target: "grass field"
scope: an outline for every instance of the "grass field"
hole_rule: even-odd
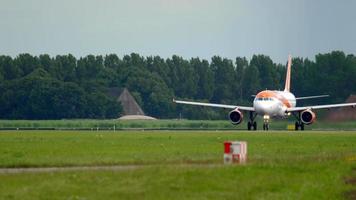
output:
[[[196,131],[122,131],[118,132],[106,131],[1,131],[0,136],[0,168],[37,167],[96,166],[140,166],[136,168],[129,168],[122,170],[96,170],[92,169],[68,171],[4,173],[0,171],[0,199],[345,199],[355,199],[356,185],[356,132],[320,132],[316,131],[294,132],[276,132]],[[244,165],[223,165],[223,143],[227,140],[243,140],[248,142],[248,163]]]
[[[121,120],[113,119],[109,120],[91,119],[75,119],[67,120],[63,120],[0,120],[0,129],[6,129],[4,130],[13,129],[13,130],[20,129],[60,129],[58,130],[66,129],[73,130],[77,129],[96,130],[113,130],[115,126],[115,130],[124,129],[201,129],[209,129],[213,130],[216,129],[247,130],[247,120],[244,120],[240,125],[232,125],[229,120],[171,120],[153,120],[155,121],[147,120]],[[356,121],[351,121],[333,122],[321,120],[318,120],[311,125],[305,126],[307,130],[356,130]],[[288,120],[271,120],[270,126],[271,130],[286,130],[288,125],[294,125],[293,117]],[[257,117],[258,129],[262,129],[263,120]]]

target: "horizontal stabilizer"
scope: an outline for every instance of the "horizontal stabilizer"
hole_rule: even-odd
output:
[[[320,95],[316,96],[312,96],[300,97],[296,97],[296,101],[297,100],[312,99],[319,98],[329,97],[331,95]]]

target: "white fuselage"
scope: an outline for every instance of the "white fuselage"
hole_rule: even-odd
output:
[[[286,112],[287,108],[291,108],[296,106],[296,100],[295,96],[291,93],[287,91],[276,91],[264,90],[266,91],[259,92],[256,96],[253,103],[253,106],[257,114],[263,116],[267,116],[273,118],[284,118],[288,116],[288,113]]]

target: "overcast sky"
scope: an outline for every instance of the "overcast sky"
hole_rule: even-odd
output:
[[[36,55],[46,53],[52,55],[71,53],[77,57],[93,54],[102,54],[115,53],[121,56],[135,52],[144,56],[157,55],[166,58],[176,54],[185,58],[198,57],[210,60],[213,55],[218,55],[232,59],[238,56],[250,58],[254,54],[267,54],[276,62],[285,63],[290,52],[293,56],[314,58],[315,54],[329,52],[333,50],[341,50],[348,54],[356,54],[356,1],[350,0],[254,0],[105,0],[0,0],[0,54],[15,56],[21,53],[30,53]]]

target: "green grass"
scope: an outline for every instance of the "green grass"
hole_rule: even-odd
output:
[[[0,167],[80,166],[113,165],[144,165],[139,169],[117,170],[106,170],[98,171],[94,170],[67,172],[52,172],[9,174],[0,174],[0,199],[343,199],[346,192],[355,191],[355,186],[344,183],[346,178],[356,176],[356,132],[280,132],[186,131],[143,131],[115,132],[25,131],[2,131],[0,135]],[[223,144],[224,140],[243,140],[248,142],[248,163],[243,165],[226,166],[222,164],[223,152]],[[192,165],[188,163],[200,163],[200,165]]]
[[[92,129],[96,130],[97,128],[102,129],[114,129],[114,125],[116,129],[129,128],[142,128],[157,129],[164,128],[162,129],[177,128],[228,128],[230,129],[238,127],[232,125],[228,120],[217,120],[213,121],[209,120],[153,120],[119,120],[115,119],[109,120],[83,119],[72,119],[70,120],[0,120],[0,128],[6,129],[7,128],[34,128],[32,129],[41,128],[74,129]]]
[[[103,129],[107,130],[120,129],[225,129],[246,130],[247,126],[247,120],[245,119],[241,124],[236,126],[231,124],[229,120],[156,120],[153,121],[149,120],[119,120],[115,119],[107,120],[85,119],[72,119],[70,120],[0,120],[0,129],[74,129],[86,129],[91,130]],[[305,128],[308,130],[356,130],[356,121],[332,122],[328,121],[319,120]],[[273,130],[286,130],[288,124],[294,124],[293,118],[291,116],[290,120],[271,120],[270,127]],[[257,118],[258,125],[258,129],[261,129],[263,122],[261,118]]]

